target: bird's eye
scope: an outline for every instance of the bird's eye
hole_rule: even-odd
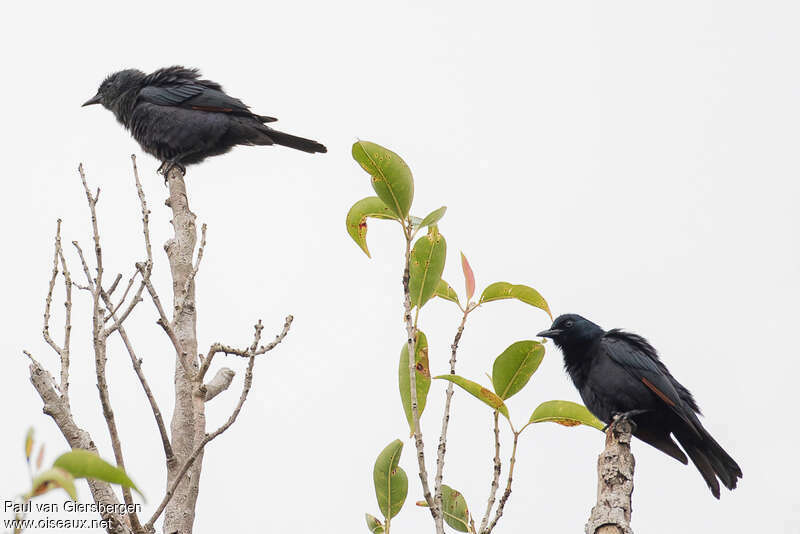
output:
[[[571,328],[574,324],[575,323],[571,320],[569,320],[565,323],[564,327],[567,329]]]

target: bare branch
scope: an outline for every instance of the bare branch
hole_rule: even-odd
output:
[[[209,369],[212,360],[216,353],[222,352],[227,355],[236,355],[242,357],[258,356],[270,351],[283,341],[288,333],[293,321],[293,315],[288,315],[285,320],[282,331],[277,335],[274,340],[266,345],[256,348],[260,340],[260,332],[263,328],[260,320],[256,327],[256,333],[254,342],[249,349],[239,349],[219,343],[212,344],[197,375],[201,381]]]
[[[108,315],[107,314],[104,321],[106,322],[111,319],[113,315],[117,313],[122,306],[124,304],[128,294],[134,283],[136,277],[139,273],[138,269],[134,273],[129,280],[125,290],[119,302]],[[118,276],[111,288],[108,290],[104,290],[104,292],[109,298],[119,281],[121,279],[121,275]]]
[[[223,367],[217,371],[216,375],[206,384],[204,385],[205,391],[204,401],[208,402],[218,395],[229,388],[235,375],[235,372],[229,368]]]
[[[130,357],[132,365],[138,377],[149,403],[154,416],[161,439],[166,461],[168,466],[172,465],[176,462],[165,425],[160,410],[144,374],[141,365],[142,361],[136,356],[131,343],[123,326],[119,325],[118,332],[123,342]],[[103,292],[102,296],[106,306],[109,310],[110,316],[114,317],[114,312],[110,311],[110,307],[112,303],[108,292]]]
[[[143,282],[159,314],[159,319],[156,321],[162,328],[168,336],[178,354],[183,354],[184,352],[171,324],[165,313],[159,297],[152,283],[149,278],[145,276]],[[143,276],[145,275],[147,268],[146,264],[142,263],[136,263],[136,267]]]
[[[434,500],[439,510],[443,510],[442,499],[442,494],[443,472],[445,461],[447,432],[449,424],[451,400],[453,395],[453,383],[449,381],[446,391],[444,411],[437,453],[437,468],[435,477],[434,494]],[[456,358],[458,346],[463,332],[469,311],[464,311],[461,322],[458,328],[451,347],[450,374],[454,376],[456,369]]]
[[[146,252],[148,260],[148,264],[152,266],[152,250],[149,232],[149,215],[150,213],[139,177],[135,154],[132,154],[131,157],[134,175],[138,196],[140,200],[142,215],[143,232],[145,241]]]
[[[49,328],[50,315],[53,293],[58,273],[59,253],[61,246],[60,234],[61,232],[61,219],[57,219],[57,224],[53,260],[53,268],[51,277],[49,283],[45,304],[43,330],[42,330],[44,339],[54,351],[60,354],[62,350],[55,342],[50,335]]]
[[[101,189],[97,188],[94,197],[89,189],[82,164],[80,164],[78,169],[85,192],[90,210],[91,221],[92,225],[94,246],[96,262],[96,270],[97,274],[95,280],[93,291],[94,311],[100,311],[100,293],[102,289],[103,265],[102,252],[96,212],[96,205],[98,201]]]
[[[513,474],[516,461],[516,455],[518,440],[520,432],[514,432],[514,437],[512,449],[512,453],[510,458],[509,469],[505,490],[500,500],[493,520],[484,533],[489,534],[493,529],[503,514],[505,505],[510,495],[512,490]]]
[[[118,273],[114,281],[111,286],[107,291],[107,293],[109,297],[113,294],[122,278],[122,274]]]
[[[66,406],[70,406],[68,391],[69,387],[70,345],[71,334],[72,288],[72,282],[70,272],[67,266],[59,238],[58,249],[58,254],[62,268],[65,286],[65,300],[64,304],[65,308],[64,341],[60,354],[60,386],[61,394]]]
[[[76,283],[75,285],[81,289],[84,289],[94,293],[94,280],[90,274],[90,270],[84,256],[82,249],[77,241],[72,241],[72,243],[75,247],[80,258],[83,270],[87,280],[87,286],[82,286]]]
[[[481,522],[479,530],[479,534],[483,534],[488,531],[486,530],[493,506],[496,499],[496,493],[499,486],[499,481],[501,474],[502,467],[500,455],[500,444],[499,413],[495,410],[494,417],[495,454],[493,464],[493,476],[486,510]]]
[[[199,269],[200,263],[201,262],[206,244],[206,239],[207,225],[204,223],[201,227],[201,239],[200,244],[198,250],[197,259],[195,264],[192,270],[189,275],[186,279],[183,289],[184,294],[189,291],[189,286],[195,279]]]
[[[615,419],[607,430],[605,448],[598,458],[598,492],[597,503],[592,509],[590,517],[585,527],[586,534],[633,534],[630,525],[632,507],[631,499],[634,483],[634,475],[635,461],[630,449],[632,426],[627,419]]]
[[[61,240],[61,220],[58,219],[54,248],[53,269],[48,288],[45,305],[43,331],[43,337],[50,347],[60,356],[60,379],[59,390],[66,406],[69,407],[69,354],[71,330],[71,315],[72,301],[71,294],[72,284],[71,277],[64,258]],[[59,346],[52,338],[49,327],[53,292],[58,273],[59,262],[60,262],[65,282],[65,315],[64,338],[63,346]]]
[[[119,468],[125,469],[124,458],[114,413],[111,403],[106,376],[107,348],[107,336],[116,330],[130,313],[141,298],[142,286],[129,306],[118,320],[107,330],[103,329],[104,319],[104,312],[101,306],[101,294],[104,293],[102,281],[103,277],[103,260],[96,206],[100,193],[99,187],[93,196],[88,186],[82,163],[78,169],[89,207],[92,226],[97,275],[93,287],[93,344],[95,355],[95,368],[98,391],[116,462]],[[133,506],[133,501],[130,488],[122,486],[122,492],[126,505]],[[128,517],[134,530],[139,531],[141,527],[136,512],[131,512]],[[81,253],[82,262],[86,263]]]
[[[71,447],[88,450],[97,453],[97,449],[90,435],[76,424],[69,408],[55,390],[55,381],[50,373],[43,368],[28,351],[24,351],[25,355],[31,360],[30,371],[30,380],[43,402],[43,412],[51,417]],[[109,484],[95,479],[87,479],[94,501],[112,507],[120,503]],[[123,515],[104,511],[99,515],[110,522],[109,531],[115,534],[127,534],[133,532]]]

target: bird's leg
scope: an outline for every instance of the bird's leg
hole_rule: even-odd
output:
[[[635,431],[637,426],[635,422],[632,418],[638,415],[646,413],[650,411],[649,409],[635,409],[622,413],[618,412],[613,415],[611,421],[603,429],[604,432],[614,425],[621,421],[626,421],[630,423],[632,427],[633,431]]]

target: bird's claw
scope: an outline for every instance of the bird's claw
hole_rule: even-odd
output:
[[[160,166],[157,170],[157,173],[164,175],[165,184],[166,186],[167,182],[169,173],[173,168],[178,168],[181,172],[181,173],[185,174],[185,167],[179,163],[173,160],[167,160],[162,162]]]
[[[633,433],[634,431],[635,433],[637,426],[632,417],[643,414],[650,410],[644,409],[635,409],[623,413],[619,412],[615,413],[612,417],[612,420],[602,429],[604,433],[610,428],[619,423],[623,421],[627,422],[631,425]]]

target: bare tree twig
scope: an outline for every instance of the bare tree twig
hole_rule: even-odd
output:
[[[118,273],[114,281],[110,287],[107,291],[107,293],[109,297],[113,294],[122,278],[122,274]],[[129,285],[129,286],[132,285],[132,281]]]
[[[437,466],[435,478],[434,493],[434,500],[438,510],[443,510],[442,497],[443,472],[445,461],[447,433],[449,424],[451,400],[453,395],[453,383],[448,381],[445,397],[445,403],[437,454]],[[463,314],[461,322],[457,330],[451,347],[450,374],[454,376],[456,369],[456,358],[458,346],[463,333],[469,310],[468,305]]]
[[[112,318],[112,315],[116,314],[125,302],[128,294],[134,283],[136,277],[139,273],[138,269],[134,273],[129,280],[125,290],[117,305],[113,309],[105,318],[105,323]],[[105,290],[104,293],[110,298],[119,281],[121,278],[121,274],[119,274],[109,290]]]
[[[76,249],[78,254],[81,261],[82,267],[87,280],[87,286],[81,286],[76,283],[75,285],[81,289],[87,290],[94,293],[94,280],[91,275],[89,268],[84,256],[82,249],[77,241],[72,241],[72,243]]]
[[[138,377],[149,403],[154,416],[161,439],[167,465],[172,465],[176,462],[172,449],[166,428],[160,410],[141,366],[142,361],[137,357],[131,343],[123,326],[120,325],[117,330],[123,342],[130,357],[133,368]],[[105,291],[102,296],[112,318],[115,314],[109,309],[112,303],[109,295]]]
[[[503,514],[505,505],[510,495],[512,490],[513,474],[516,461],[516,454],[518,441],[520,433],[515,431],[511,455],[509,465],[509,471],[505,490],[500,500],[493,520],[484,533],[489,534],[493,529]]]
[[[100,192],[99,187],[94,197],[89,189],[82,164],[79,167],[79,172],[86,195],[89,207],[92,226],[97,275],[93,288],[93,344],[95,355],[95,364],[97,387],[117,466],[121,469],[125,470],[124,456],[114,413],[111,403],[106,374],[107,352],[107,341],[108,335],[117,329],[141,299],[142,286],[129,306],[118,320],[108,330],[104,329],[104,312],[101,306],[101,294],[104,293],[102,282],[103,272],[103,258],[96,207]],[[142,531],[136,512],[132,512],[127,516],[134,531]],[[126,505],[133,506],[133,500],[130,488],[123,486],[122,491]]]
[[[221,352],[227,355],[236,355],[242,357],[258,356],[270,351],[283,341],[288,333],[294,318],[290,314],[285,320],[282,331],[276,335],[275,339],[271,342],[258,348],[252,346],[245,350],[218,343],[211,345],[207,354],[198,373],[198,377],[201,381],[209,369],[212,360],[215,354]]]
[[[502,467],[500,455],[500,444],[499,413],[495,410],[494,415],[495,456],[493,462],[493,476],[486,510],[480,524],[479,534],[484,534],[486,530],[493,506],[496,499],[496,493],[499,486],[499,481],[501,474]]]
[[[206,241],[207,225],[204,223],[201,227],[201,239],[200,244],[198,250],[197,259],[195,264],[191,272],[187,278],[183,288],[184,295],[189,289],[189,285],[194,281],[199,270],[200,265],[204,252]]]
[[[49,331],[50,314],[54,289],[58,274],[59,252],[61,245],[60,237],[61,227],[61,219],[58,218],[53,258],[53,267],[51,276],[48,287],[48,291],[45,302],[43,330],[42,330],[44,339],[54,351],[60,354],[62,350],[55,342],[52,338]]]
[[[137,193],[139,198],[142,212],[142,221],[146,252],[149,266],[152,266],[152,250],[149,232],[149,217],[150,213],[139,177],[135,154],[132,154],[131,157]]]

